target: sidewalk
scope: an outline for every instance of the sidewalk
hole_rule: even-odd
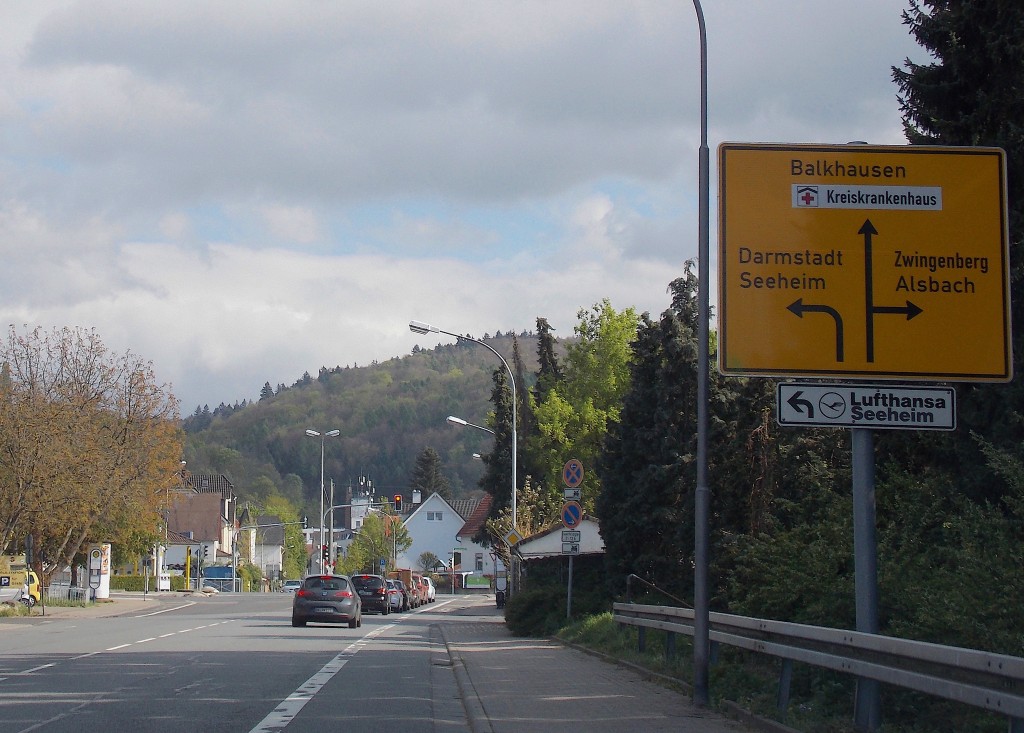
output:
[[[712,711],[695,707],[687,695],[647,681],[634,672],[550,640],[513,637],[504,624],[503,611],[496,610],[493,596],[461,596],[453,613],[460,618],[458,623],[438,623],[450,655],[473,733],[562,733],[583,728],[589,733],[683,731],[687,733],[739,733],[751,730]]]
[[[175,599],[182,594],[176,593],[161,593],[151,592],[147,594],[122,592],[113,592],[108,600],[99,601],[80,606],[40,605],[33,606],[31,617],[44,617],[48,619],[83,618],[110,618],[132,613],[138,613],[149,609],[158,610],[162,602]]]

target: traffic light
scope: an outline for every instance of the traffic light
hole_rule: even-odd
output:
[[[324,544],[322,548],[321,556],[324,563],[329,563],[330,559],[330,555],[329,554],[330,550],[328,545]]]
[[[401,512],[402,508],[402,502],[403,498],[401,494],[394,494],[394,508],[396,512]]]
[[[207,560],[209,556],[209,546],[207,545],[203,545],[203,560]]]

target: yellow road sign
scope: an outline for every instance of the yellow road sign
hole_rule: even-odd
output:
[[[719,368],[724,374],[833,376],[850,375],[887,379],[942,381],[1008,381],[1012,376],[1005,157],[1001,149],[910,146],[841,146],[723,143],[719,148]]]

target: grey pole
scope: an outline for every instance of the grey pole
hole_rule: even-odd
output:
[[[694,569],[694,703],[700,706],[709,705],[709,668],[710,646],[709,634],[710,618],[708,587],[709,547],[709,514],[710,492],[707,475],[708,460],[709,404],[709,320],[710,316],[709,275],[710,254],[709,233],[709,211],[710,191],[708,135],[707,45],[705,21],[699,0],[693,0],[698,21],[700,41],[700,114],[701,142],[699,152],[699,192],[698,321],[697,410],[697,468],[694,511],[695,530]]]
[[[873,432],[869,429],[853,428],[851,432],[852,444],[853,498],[856,630],[863,633],[877,634],[879,630],[875,493]],[[858,677],[856,686],[855,725],[859,730],[876,731],[880,724],[880,694],[878,681]]]

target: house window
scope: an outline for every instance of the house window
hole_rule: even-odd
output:
[[[442,511],[433,512],[427,511],[427,521],[442,521]]]
[[[484,568],[483,553],[476,553],[475,558],[475,570],[478,572],[482,572]]]

